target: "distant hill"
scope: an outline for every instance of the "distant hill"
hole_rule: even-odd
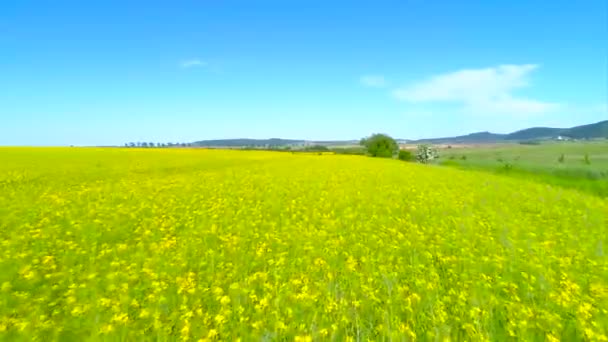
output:
[[[608,137],[608,120],[592,124],[577,126],[570,128],[560,128],[538,127],[521,130],[507,135],[504,139],[508,140],[526,140],[554,138],[559,136],[577,139],[584,139],[603,138]]]
[[[306,142],[303,140],[296,140],[286,139],[273,138],[269,139],[230,139],[208,140],[197,141],[192,143],[193,146],[204,147],[251,147],[278,146],[287,146],[292,145],[303,144]]]
[[[562,135],[577,139],[588,138],[604,138],[608,137],[608,119],[594,124],[585,125],[573,127],[568,129],[561,133]]]
[[[341,146],[356,145],[360,142],[357,140],[346,140],[324,141],[316,141],[300,140],[286,139],[272,138],[270,139],[232,139],[204,140],[192,143],[192,146],[203,147],[277,147],[313,145],[334,146]]]
[[[543,139],[556,137],[562,135],[561,133],[565,130],[561,128],[539,127],[530,128],[521,130],[506,135],[504,140],[522,140]]]
[[[307,144],[317,145],[332,146],[338,146],[338,145],[342,146],[353,145],[357,145],[359,144],[359,140],[336,140],[332,141],[307,141]]]
[[[555,139],[561,136],[574,139],[583,139],[608,138],[608,119],[597,123],[566,128],[536,127],[521,130],[508,134],[499,134],[488,132],[479,132],[461,136],[414,140],[398,139],[399,143],[465,144],[506,142],[519,141],[551,139]],[[203,140],[192,143],[192,146],[205,147],[274,147],[322,145],[327,146],[340,146],[357,145],[359,140],[315,141],[273,138],[271,139],[235,139]]]
[[[430,139],[422,139],[411,142],[413,143],[433,143],[438,144],[455,143],[487,143],[534,140],[555,139],[561,136],[574,139],[583,139],[608,138],[608,120],[592,124],[577,126],[569,128],[534,127],[521,130],[508,134],[496,134],[488,132],[480,132],[462,136]]]
[[[413,143],[430,143],[435,144],[458,143],[492,143],[502,141],[506,135],[501,134],[497,134],[488,132],[479,132],[461,136],[440,138],[428,139],[422,139],[408,142]]]

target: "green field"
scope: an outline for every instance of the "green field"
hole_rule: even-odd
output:
[[[602,139],[601,141],[579,142],[547,142],[540,145],[503,144],[487,145],[478,147],[442,149],[439,164],[467,169],[483,170],[521,178],[529,179],[548,184],[575,189],[604,197],[608,197],[608,141]],[[586,154],[589,161],[584,160]],[[563,154],[563,160],[559,161]]]
[[[487,173],[357,156],[282,153],[278,152],[162,149],[0,148],[0,341],[270,341],[559,341],[607,341],[608,332],[608,205],[605,200],[583,192]]]

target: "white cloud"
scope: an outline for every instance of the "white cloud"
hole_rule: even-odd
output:
[[[360,79],[360,83],[365,86],[369,87],[380,88],[384,87],[388,84],[387,83],[384,77],[380,75],[365,75],[367,76],[362,76]]]
[[[393,94],[397,99],[413,103],[432,102],[451,102],[463,105],[462,110],[470,113],[494,115],[496,114],[521,115],[540,114],[558,109],[559,104],[530,99],[516,97],[511,93],[517,89],[529,86],[528,75],[533,71],[537,69],[537,65],[531,64],[523,65],[501,65],[496,67],[480,69],[467,69],[435,76],[421,82],[402,88],[394,90]]]
[[[197,58],[193,58],[193,59],[184,60],[180,62],[180,66],[183,68],[202,67],[207,65],[207,63]]]

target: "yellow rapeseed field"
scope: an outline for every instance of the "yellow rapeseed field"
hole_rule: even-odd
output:
[[[264,152],[158,149],[1,148],[0,153],[0,340],[15,341],[155,340],[160,341],[271,341],[495,341],[499,340],[548,341],[608,341],[608,204],[598,197],[500,176],[356,156],[318,155]]]

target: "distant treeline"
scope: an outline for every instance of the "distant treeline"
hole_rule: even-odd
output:
[[[165,148],[188,147],[211,148],[223,148],[247,150],[276,151],[282,152],[303,153],[316,153],[331,152],[335,154],[362,155],[366,155],[366,148],[357,146],[353,147],[330,147],[323,145],[314,145],[301,147],[283,146],[279,145],[257,146],[224,146],[220,147],[198,146],[194,143],[174,143],[134,142],[124,143],[124,147],[129,148]]]
[[[366,155],[366,149],[363,147],[343,147],[345,148],[335,147],[331,148],[323,145],[313,145],[300,148],[293,148],[289,146],[280,146],[258,147],[251,146],[242,148],[245,150],[262,150],[267,151],[267,150],[284,152],[301,153],[312,153],[316,152],[320,153],[327,152],[331,152],[335,154],[362,155]]]
[[[177,147],[189,147],[193,146],[192,143],[173,143],[171,142],[167,143],[141,142],[130,142],[124,144],[124,147],[131,148],[156,148]]]

